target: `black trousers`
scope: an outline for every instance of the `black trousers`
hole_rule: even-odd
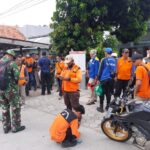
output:
[[[50,94],[50,73],[48,72],[41,72],[41,78],[42,92],[43,96],[45,93],[46,87],[47,89],[47,93]]]
[[[50,90],[52,90],[54,82],[54,73],[50,73]]]
[[[57,79],[59,92],[59,96],[62,96],[62,79],[61,81],[58,77]]]
[[[26,94],[26,96],[29,96],[29,84],[26,84],[25,90]]]
[[[66,136],[63,142],[66,141],[72,142],[72,141],[76,139],[77,138],[73,135],[72,134],[71,128],[68,128],[66,134]]]
[[[127,86],[128,86],[129,80],[122,80],[118,79],[116,83],[115,92],[114,96],[116,97],[120,97],[122,90],[124,94],[125,91]]]
[[[104,101],[104,97],[106,94],[107,104],[108,105],[109,105],[111,100],[111,95],[113,94],[114,86],[114,80],[112,79],[107,79],[109,80],[101,81],[103,91],[103,95],[101,96],[100,97],[100,105],[104,106],[103,105]]]

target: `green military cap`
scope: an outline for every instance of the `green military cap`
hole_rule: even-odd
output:
[[[8,50],[7,49],[6,54],[12,55],[14,58],[16,55],[14,51],[15,50]]]

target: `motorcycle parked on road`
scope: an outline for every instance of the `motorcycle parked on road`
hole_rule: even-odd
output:
[[[144,150],[150,150],[150,145],[148,144],[150,141],[150,102],[134,101],[129,102],[127,96],[123,96],[122,98],[118,98],[110,103],[110,106],[107,113],[102,122],[101,125],[102,130],[105,135],[112,140],[120,142],[124,142],[129,140],[132,136],[134,138],[133,143],[137,145],[140,148]]]

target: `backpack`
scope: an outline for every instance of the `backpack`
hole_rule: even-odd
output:
[[[108,58],[106,58],[106,60],[110,69],[110,76],[113,80],[114,79],[116,75],[116,71],[112,69],[112,68],[108,60]]]
[[[11,61],[5,62],[0,61],[0,90],[4,91],[5,90],[7,89],[8,85],[9,81],[8,83],[8,67]]]
[[[145,66],[143,66],[146,71],[147,71],[149,79],[149,85],[150,83],[150,68],[149,70],[150,64],[149,66],[147,65]]]

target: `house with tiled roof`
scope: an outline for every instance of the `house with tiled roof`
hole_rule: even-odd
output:
[[[12,26],[0,25],[0,37],[7,38],[15,39],[20,40],[26,40],[25,36],[16,28],[18,27]]]
[[[50,47],[50,44],[48,43],[38,42],[34,41],[30,41],[23,32],[20,31],[18,26],[12,26],[4,25],[0,25],[0,52],[2,52],[2,54],[5,50],[10,49],[19,49],[20,53],[22,53],[23,48],[28,48],[28,49],[32,48],[37,49],[47,49],[47,51]]]

